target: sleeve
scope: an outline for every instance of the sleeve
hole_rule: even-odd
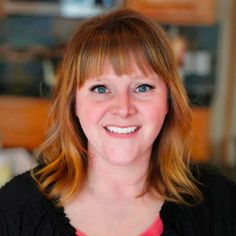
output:
[[[7,220],[2,210],[0,208],[0,235],[3,236],[8,236],[10,235],[8,230],[7,221]]]

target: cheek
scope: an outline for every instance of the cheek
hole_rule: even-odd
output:
[[[92,122],[88,119],[90,119],[89,114],[89,110],[87,109],[88,105],[86,104],[85,99],[83,102],[83,98],[82,98],[77,95],[76,97],[75,110],[76,115],[79,120],[81,126],[86,136],[87,136],[87,129],[88,123]],[[87,116],[87,120],[86,118]]]
[[[157,107],[156,110],[156,111],[151,112],[149,115],[149,119],[150,125],[158,129],[161,128],[164,122],[166,114],[166,110],[162,108]]]
[[[89,99],[85,96],[84,96],[78,92],[76,95],[75,109],[76,115],[79,119],[80,120],[84,120],[84,117],[88,117],[92,111],[92,105]]]
[[[147,133],[146,134],[149,141],[153,143],[159,134],[161,130],[164,123],[167,112],[167,106],[163,106],[155,105],[157,106],[152,106],[146,114]]]
[[[152,100],[156,102],[154,102],[150,102],[146,108],[147,109],[143,109],[143,112],[147,118],[149,117],[153,122],[158,121],[159,121],[163,120],[168,112],[168,104],[167,99],[154,99]],[[157,102],[155,101],[159,101]]]
[[[96,103],[90,102],[85,102],[82,100],[84,102],[76,102],[76,115],[78,118],[83,129],[91,129],[92,126],[97,125],[98,125],[103,116],[105,108],[102,106]]]

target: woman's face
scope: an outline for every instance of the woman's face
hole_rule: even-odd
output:
[[[115,74],[111,65],[107,63],[102,76],[88,79],[82,87],[77,89],[76,96],[76,114],[79,119],[82,128],[88,140],[88,150],[91,156],[114,165],[128,165],[138,161],[144,160],[149,161],[153,143],[160,131],[166,115],[168,111],[167,92],[166,84],[156,74],[152,73],[147,76],[142,73],[134,63],[131,63],[133,74],[119,76]]]

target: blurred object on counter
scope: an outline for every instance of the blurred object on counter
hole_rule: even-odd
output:
[[[50,98],[52,95],[52,91],[56,83],[56,74],[53,62],[49,59],[45,59],[42,61],[43,73],[43,82],[41,82],[40,87],[40,97],[46,98]]]
[[[186,54],[185,61],[184,66],[185,64],[184,70],[185,68],[185,74],[196,74],[200,76],[207,76],[211,71],[211,56],[209,52],[205,50],[206,51],[202,50],[202,51],[199,50],[195,52],[189,51]]]
[[[9,0],[4,2],[2,5],[3,11],[5,11],[5,14],[12,15],[16,14],[21,15],[33,15],[48,16],[72,18],[83,18],[98,15],[111,9],[121,6],[123,0],[45,0]]]
[[[102,8],[100,4],[98,5],[94,4],[97,2],[94,0],[60,0],[60,8],[61,12],[64,17],[87,17],[97,15],[102,13],[104,9]]]
[[[0,94],[39,97],[43,94],[49,94],[47,93],[42,93],[40,85],[44,82],[44,75],[43,60],[50,60],[53,64],[56,67],[61,57],[64,46],[62,40],[55,38],[54,33],[52,29],[54,20],[51,16],[42,16],[44,17],[25,15],[13,15],[5,17],[0,24]]]
[[[174,54],[179,67],[183,67],[184,66],[185,56],[186,56],[187,44],[186,40],[183,36],[177,35],[178,36],[174,37],[172,41]]]
[[[178,63],[180,76],[182,77],[184,84],[186,89],[192,106],[203,107],[210,107],[214,93],[216,81],[217,55],[218,34],[219,30],[219,25],[214,25],[212,26],[199,26],[193,27],[181,26],[165,26],[167,31],[170,36],[171,41],[175,56]]]
[[[45,97],[49,97],[51,93],[42,93],[41,84],[45,83],[51,89],[55,83],[54,76],[54,68],[57,63],[57,59],[62,55],[62,48],[59,47],[51,49],[48,47],[41,45],[30,45],[26,48],[19,49],[11,47],[9,44],[5,44],[0,47],[0,70],[1,68],[0,92],[1,94],[16,95],[34,96]]]
[[[186,54],[187,48],[187,41],[184,37],[179,34],[179,28],[175,26],[171,26],[168,33],[169,34],[172,45],[173,52],[178,65],[179,73],[182,79],[184,79],[184,76],[183,71]]]
[[[1,154],[1,150],[0,153],[0,187],[2,186],[11,179],[13,174],[12,173],[12,172],[9,160],[4,156]]]
[[[21,148],[9,148],[7,149],[0,149],[0,187],[10,180],[13,176],[18,175],[36,166],[36,162],[32,157],[25,149]]]

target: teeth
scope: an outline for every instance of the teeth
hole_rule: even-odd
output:
[[[137,130],[139,128],[135,126],[131,127],[124,128],[116,127],[106,127],[107,130],[114,133],[123,134],[131,133]]]

